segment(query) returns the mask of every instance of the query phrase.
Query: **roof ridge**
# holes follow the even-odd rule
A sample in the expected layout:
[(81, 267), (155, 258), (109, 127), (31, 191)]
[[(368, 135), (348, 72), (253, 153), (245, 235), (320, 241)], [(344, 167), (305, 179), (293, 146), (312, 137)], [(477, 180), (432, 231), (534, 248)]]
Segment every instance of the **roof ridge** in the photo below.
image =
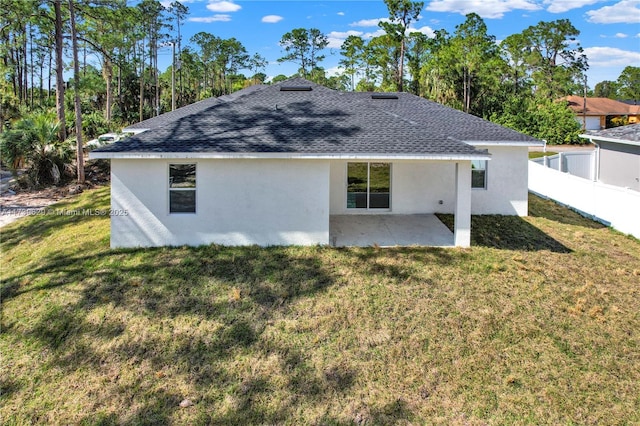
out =
[(330, 92), (341, 93), (341, 91), (336, 90), (314, 82), (307, 79), (301, 76), (294, 76), (285, 80), (274, 83), (267, 86), (272, 87), (284, 87), (288, 86), (295, 87), (302, 87), (311, 86), (314, 91), (319, 89), (325, 92)]
[[(536, 139), (480, 118), (406, 92), (388, 92), (398, 99), (371, 100), (371, 93), (337, 91), (297, 76), (272, 85), (247, 88), (238, 95), (221, 99), (212, 98), (186, 108), (179, 113), (168, 114), (151, 123), (151, 130), (132, 137), (96, 152), (153, 152), (158, 153), (183, 152), (238, 153), (257, 152), (392, 153), (477, 153), (471, 142), (497, 143), (501, 142), (538, 143)], [(312, 86), (310, 91), (280, 91), (281, 86)]]

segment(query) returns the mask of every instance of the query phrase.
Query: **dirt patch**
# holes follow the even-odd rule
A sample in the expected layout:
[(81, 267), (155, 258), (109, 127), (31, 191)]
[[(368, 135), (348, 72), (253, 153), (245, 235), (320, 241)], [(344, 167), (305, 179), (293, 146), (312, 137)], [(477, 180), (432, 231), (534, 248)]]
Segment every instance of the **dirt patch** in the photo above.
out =
[(2, 187), (0, 195), (0, 228), (22, 217), (37, 214), (42, 211), (48, 206), (68, 197), (76, 195), (88, 189), (109, 184), (110, 180), (110, 172), (109, 163), (103, 160), (88, 162), (85, 168), (85, 184), (72, 183), (62, 186), (52, 186), (44, 188), (31, 190), (22, 188), (16, 180), (2, 171)]
[(46, 207), (58, 201), (66, 196), (62, 188), (53, 187), (31, 192), (19, 193), (12, 194), (9, 190), (0, 196), (0, 228), (20, 218), (25, 216), (37, 214), (42, 211)]

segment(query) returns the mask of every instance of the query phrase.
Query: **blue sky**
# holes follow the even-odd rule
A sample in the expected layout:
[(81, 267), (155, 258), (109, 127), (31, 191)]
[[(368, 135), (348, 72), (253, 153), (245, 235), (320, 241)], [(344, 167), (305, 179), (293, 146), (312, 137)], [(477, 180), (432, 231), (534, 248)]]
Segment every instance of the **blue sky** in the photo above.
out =
[[(475, 12), (485, 20), (490, 34), (501, 40), (541, 21), (550, 21), (567, 18), (582, 32), (578, 39), (588, 57), (590, 68), (587, 74), (590, 87), (603, 80), (615, 80), (626, 65), (640, 66), (640, 0), (425, 0), (421, 19), (413, 24), (414, 28), (430, 36), (434, 30), (445, 29), (452, 34), (456, 25), (463, 22), (467, 13)], [(278, 64), (277, 59), (284, 54), (278, 43), (283, 34), (295, 28), (317, 28), (329, 36), (330, 46), (326, 52), (326, 60), (320, 65), (334, 73), (340, 59), (339, 46), (350, 33), (367, 38), (380, 34), (378, 21), (389, 16), (383, 0), (322, 1), (212, 0), (183, 0), (189, 9), (188, 20), (182, 29), (184, 46), (192, 35), (204, 31), (225, 38), (235, 37), (242, 42), (251, 54), (258, 52), (270, 62), (264, 73), (271, 77), (279, 74), (292, 75), (298, 67), (289, 63)], [(164, 70), (170, 63), (169, 49), (161, 54), (160, 67)]]

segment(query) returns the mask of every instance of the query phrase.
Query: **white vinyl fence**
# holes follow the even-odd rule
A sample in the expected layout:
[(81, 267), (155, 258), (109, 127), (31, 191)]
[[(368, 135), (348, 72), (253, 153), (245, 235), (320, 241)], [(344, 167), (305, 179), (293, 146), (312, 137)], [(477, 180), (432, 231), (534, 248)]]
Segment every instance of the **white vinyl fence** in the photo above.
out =
[(562, 172), (566, 172), (576, 176), (591, 180), (595, 180), (596, 174), (596, 156), (595, 151), (579, 151), (577, 152), (562, 152), (558, 154), (534, 159), (530, 161)]
[(529, 191), (557, 201), (610, 226), (621, 232), (640, 238), (640, 192), (628, 189), (596, 182), (546, 167), (529, 160)]

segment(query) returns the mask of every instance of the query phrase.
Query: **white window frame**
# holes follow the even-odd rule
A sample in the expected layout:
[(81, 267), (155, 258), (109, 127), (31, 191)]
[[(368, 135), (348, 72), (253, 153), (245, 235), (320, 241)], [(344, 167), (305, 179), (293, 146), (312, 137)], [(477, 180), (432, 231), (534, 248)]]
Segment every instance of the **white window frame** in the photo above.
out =
[[(193, 215), (197, 214), (198, 208), (198, 193), (197, 189), (198, 185), (198, 163), (193, 161), (176, 161), (167, 163), (167, 177), (166, 181), (167, 185), (167, 211), (169, 215)], [(196, 177), (195, 182), (195, 188), (171, 188), (171, 167), (177, 165), (193, 165), (195, 168), (195, 173)], [(195, 203), (193, 212), (171, 212), (171, 192), (175, 191), (183, 192), (192, 191), (195, 193), (194, 197)]]
[[(388, 161), (347, 161), (345, 165), (345, 194), (344, 198), (346, 205), (346, 211), (355, 213), (372, 212), (387, 212), (392, 210), (392, 196), (393, 192), (392, 187), (393, 163)], [(370, 208), (370, 177), (371, 163), (380, 163), (389, 165), (389, 208)], [(350, 207), (348, 205), (348, 197), (349, 193), (348, 189), (349, 183), (349, 163), (363, 163), (367, 164), (367, 187), (366, 198), (367, 206), (366, 208)]]
[[(471, 183), (470, 183), (472, 190), (487, 190), (488, 186), (488, 163), (490, 163), (486, 160), (472, 160), (471, 163)], [(484, 170), (484, 185), (481, 187), (474, 187), (473, 184), (473, 180), (474, 170)], [(481, 162), (479, 163), (484, 163), (484, 168), (482, 169), (474, 169), (473, 166), (474, 161)]]

